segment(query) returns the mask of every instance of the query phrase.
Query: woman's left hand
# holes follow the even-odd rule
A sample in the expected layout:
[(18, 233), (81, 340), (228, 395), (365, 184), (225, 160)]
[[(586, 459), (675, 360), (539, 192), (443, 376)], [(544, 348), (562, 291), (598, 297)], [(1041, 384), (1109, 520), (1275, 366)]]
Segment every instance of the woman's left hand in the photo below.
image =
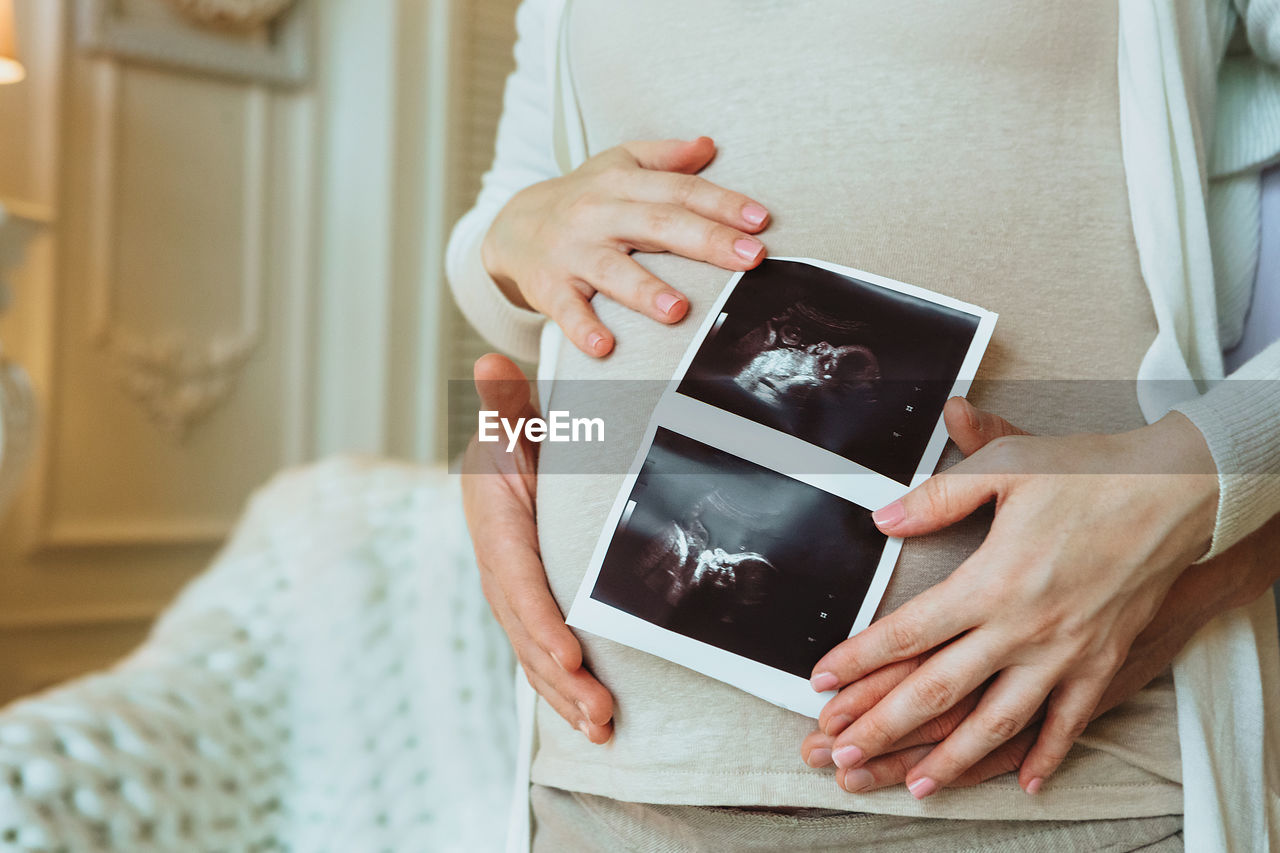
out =
[[(883, 753), (987, 684), (974, 711), (906, 774), (907, 786), (920, 799), (955, 781), (995, 749), (1016, 736), (1045, 707), (1040, 733), (1021, 766), (1020, 784), (1034, 794), (1063, 760), (1126, 658), (1134, 639), (1150, 622), (1179, 575), (1209, 547), (1216, 512), (1217, 480), (1211, 456), (1196, 426), (1176, 411), (1153, 425), (1122, 434), (1057, 437), (1007, 436), (995, 441), (876, 513), (877, 525), (887, 534), (906, 537), (929, 533), (960, 520), (991, 499), (996, 501), (995, 519), (984, 544), (948, 578), (829, 652), (813, 669), (813, 686), (824, 691), (850, 684), (890, 664), (934, 652), (875, 705), (859, 715), (835, 739), (831, 756), (840, 768), (854, 768)], [(823, 716), (839, 716), (855, 691), (840, 691)]]

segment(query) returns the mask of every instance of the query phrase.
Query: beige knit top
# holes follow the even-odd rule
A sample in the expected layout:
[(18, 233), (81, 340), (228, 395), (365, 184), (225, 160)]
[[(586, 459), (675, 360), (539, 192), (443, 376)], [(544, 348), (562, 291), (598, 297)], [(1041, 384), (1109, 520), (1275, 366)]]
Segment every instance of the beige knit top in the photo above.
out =
[[(904, 2), (719, 0), (574, 1), (568, 24), (569, 63), (591, 154), (631, 139), (713, 136), (720, 152), (704, 177), (762, 200), (774, 216), (764, 239), (774, 255), (817, 257), (915, 283), (997, 311), (1001, 319), (970, 399), (1036, 432), (1113, 431), (1143, 425), (1132, 380), (1156, 329), (1132, 234), (1121, 158), (1116, 79), (1117, 5), (1106, 0)], [(584, 635), (587, 662), (616, 698), (616, 735), (606, 747), (592, 746), (543, 703), (538, 704), (534, 782), (639, 802), (817, 807), (945, 817), (1100, 818), (1176, 813), (1182, 808), (1172, 685), (1167, 676), (1093, 725), (1040, 797), (1026, 797), (1011, 776), (917, 802), (902, 788), (855, 796), (837, 789), (830, 771), (806, 768), (798, 748), (813, 722), (658, 658)], [(557, 379), (668, 379), (728, 272), (665, 254), (640, 260), (692, 298), (691, 317), (666, 328), (598, 296), (594, 304), (619, 341), (613, 356), (596, 362), (565, 346), (554, 369)], [(539, 483), (538, 518), (542, 553), (554, 594), (568, 610), (622, 475), (546, 473)], [(881, 611), (886, 612), (947, 575), (981, 541), (987, 520), (977, 517), (943, 533), (907, 542)], [(618, 386), (598, 389), (613, 420), (648, 421), (650, 400)], [(556, 445), (543, 445), (546, 471), (567, 469)]]

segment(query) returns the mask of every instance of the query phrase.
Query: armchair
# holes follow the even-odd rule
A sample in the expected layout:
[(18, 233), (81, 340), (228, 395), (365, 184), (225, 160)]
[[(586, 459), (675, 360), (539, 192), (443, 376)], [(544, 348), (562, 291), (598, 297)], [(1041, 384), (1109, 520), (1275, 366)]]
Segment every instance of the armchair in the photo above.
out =
[(500, 849), (504, 840), (516, 736), (511, 653), (481, 594), (454, 481), (442, 472), (404, 465), (341, 458), (280, 476), (253, 498), (233, 538), (208, 571), (189, 586), (159, 621), (145, 644), (115, 668), (16, 703), (0, 713), (0, 851), (309, 851), (475, 851)]

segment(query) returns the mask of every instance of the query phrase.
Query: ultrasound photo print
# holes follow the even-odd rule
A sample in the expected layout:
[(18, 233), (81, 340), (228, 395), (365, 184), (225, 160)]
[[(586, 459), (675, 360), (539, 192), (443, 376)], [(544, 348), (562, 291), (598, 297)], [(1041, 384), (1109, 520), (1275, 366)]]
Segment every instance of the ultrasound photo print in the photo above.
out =
[(913, 477), (981, 320), (973, 314), (797, 261), (768, 259), (755, 269), (744, 273), (724, 305), (679, 386), (679, 393), (805, 440), (907, 485)]
[(805, 679), (821, 656), (848, 636), (870, 586), (886, 540), (871, 521), (869, 511), (839, 497), (665, 429), (658, 429), (605, 556), (590, 597), (655, 625)]

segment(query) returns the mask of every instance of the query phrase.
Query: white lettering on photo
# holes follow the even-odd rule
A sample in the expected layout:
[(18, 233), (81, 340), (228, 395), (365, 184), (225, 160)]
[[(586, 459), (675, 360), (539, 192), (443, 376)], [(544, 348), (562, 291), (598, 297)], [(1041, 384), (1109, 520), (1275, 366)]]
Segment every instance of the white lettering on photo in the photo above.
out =
[[(573, 442), (581, 441), (592, 442), (596, 441), (604, 442), (604, 423), (602, 418), (574, 418), (572, 422), (572, 438)], [(579, 439), (579, 427), (583, 428), (586, 437)], [(594, 432), (597, 437), (592, 438)]]
[(508, 438), (507, 451), (508, 453), (512, 452), (519, 439), (522, 426), (526, 423), (526, 418), (518, 418), (513, 429), (508, 419), (502, 419), (503, 428)]
[(496, 431), (499, 423), (499, 412), (492, 410), (480, 410), (479, 416), (478, 440), (481, 442), (497, 442), (499, 437)]
[(553, 442), (562, 442), (569, 441), (570, 438), (566, 431), (570, 428), (569, 412), (552, 410), (548, 424), (550, 428), (548, 439)]
[(514, 422), (500, 417), (497, 411), (481, 410), (479, 414), (477, 440), (483, 443), (495, 443), (501, 441), (498, 427), (507, 438), (506, 451), (512, 452), (521, 438), (536, 443), (547, 441), (556, 442), (603, 442), (605, 431), (603, 418), (573, 418), (568, 411), (552, 410), (548, 419), (536, 418), (518, 418)]

